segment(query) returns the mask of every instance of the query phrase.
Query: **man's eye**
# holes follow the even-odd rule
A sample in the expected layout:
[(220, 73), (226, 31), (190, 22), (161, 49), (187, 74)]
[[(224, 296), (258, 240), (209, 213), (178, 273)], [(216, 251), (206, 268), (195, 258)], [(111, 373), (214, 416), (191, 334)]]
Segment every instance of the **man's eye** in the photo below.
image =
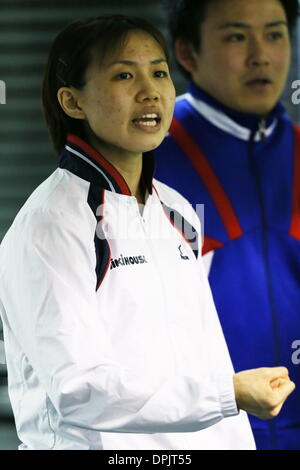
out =
[(244, 40), (245, 39), (245, 35), (241, 34), (232, 34), (228, 36), (224, 39), (228, 42), (240, 42)]
[(168, 76), (168, 73), (165, 71), (155, 71), (154, 74), (155, 77), (159, 78), (163, 78)]
[(116, 77), (117, 80), (127, 80), (131, 78), (133, 76), (130, 73), (124, 72), (119, 74)]
[(283, 36), (284, 35), (280, 32), (273, 32), (269, 34), (268, 37), (272, 40), (277, 40), (282, 38)]

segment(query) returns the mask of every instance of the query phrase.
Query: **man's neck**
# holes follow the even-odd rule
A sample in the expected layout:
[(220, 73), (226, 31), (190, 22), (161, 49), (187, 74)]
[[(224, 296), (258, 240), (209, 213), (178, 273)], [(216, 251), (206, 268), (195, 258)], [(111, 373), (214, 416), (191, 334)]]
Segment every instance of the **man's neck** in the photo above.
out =
[(224, 114), (235, 122), (239, 125), (248, 129), (254, 129), (258, 127), (261, 120), (264, 119), (267, 127), (271, 125), (275, 117), (277, 117), (285, 112), (283, 106), (279, 103), (271, 110), (269, 114), (265, 115), (259, 114), (249, 113), (237, 111), (224, 105), (196, 84), (191, 83), (189, 89), (190, 94), (197, 100), (201, 101), (205, 103), (209, 106), (218, 111)]

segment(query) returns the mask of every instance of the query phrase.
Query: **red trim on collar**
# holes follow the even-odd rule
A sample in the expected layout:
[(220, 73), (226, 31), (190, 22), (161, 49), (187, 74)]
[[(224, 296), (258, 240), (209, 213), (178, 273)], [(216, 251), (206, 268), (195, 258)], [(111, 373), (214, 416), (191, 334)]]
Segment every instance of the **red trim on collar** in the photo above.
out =
[(69, 142), (73, 143), (81, 149), (86, 154), (99, 164), (112, 178), (117, 184), (121, 190), (122, 194), (130, 196), (132, 195), (130, 190), (125, 180), (116, 168), (97, 151), (83, 140), (77, 136), (72, 134), (68, 134), (67, 139)]

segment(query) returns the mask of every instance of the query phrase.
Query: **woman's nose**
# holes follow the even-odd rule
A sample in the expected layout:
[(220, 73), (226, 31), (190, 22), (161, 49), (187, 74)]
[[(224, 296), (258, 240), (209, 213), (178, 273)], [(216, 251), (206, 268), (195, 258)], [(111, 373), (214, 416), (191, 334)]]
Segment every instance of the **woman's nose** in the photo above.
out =
[(155, 101), (159, 100), (159, 93), (154, 86), (154, 85), (151, 81), (147, 81), (142, 84), (138, 93), (137, 94), (137, 100), (141, 102), (148, 101)]

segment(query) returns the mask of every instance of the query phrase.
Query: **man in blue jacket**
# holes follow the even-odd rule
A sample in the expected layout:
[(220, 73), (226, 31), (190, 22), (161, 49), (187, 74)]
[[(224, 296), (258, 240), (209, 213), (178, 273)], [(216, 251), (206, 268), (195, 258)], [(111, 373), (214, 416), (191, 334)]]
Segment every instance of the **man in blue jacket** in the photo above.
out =
[[(209, 272), (209, 278), (217, 308), (233, 362), (236, 370), (267, 366), (285, 365), (289, 368), (292, 381), (300, 386), (300, 365), (293, 359), (300, 335), (300, 130), (291, 121), (278, 101), (286, 82), (291, 58), (291, 35), (298, 17), (298, 0), (183, 0), (171, 5), (171, 31), (178, 62), (182, 70), (191, 80), (188, 92), (177, 99), (174, 119), (168, 137), (156, 152), (157, 166), (156, 177), (177, 189), (194, 205), (205, 204), (203, 252)], [(258, 449), (300, 449), (300, 398), (297, 390), (285, 405), (280, 416), (269, 423), (250, 418)]]

